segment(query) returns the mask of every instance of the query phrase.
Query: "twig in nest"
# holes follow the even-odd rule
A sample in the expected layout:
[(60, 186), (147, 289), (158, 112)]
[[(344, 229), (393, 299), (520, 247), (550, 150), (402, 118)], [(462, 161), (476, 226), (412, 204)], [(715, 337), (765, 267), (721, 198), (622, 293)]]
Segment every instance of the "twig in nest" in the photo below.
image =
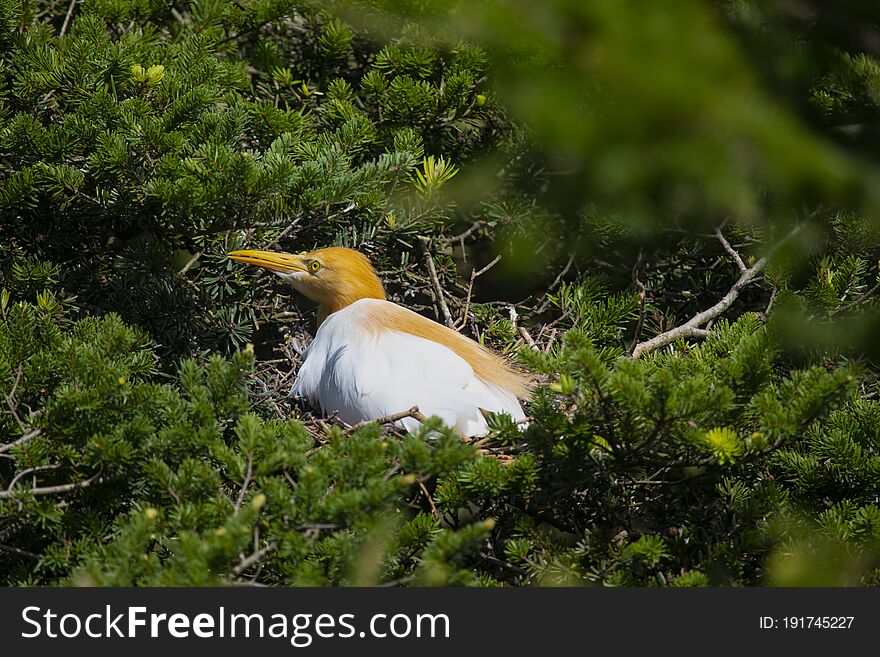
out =
[(442, 287), (441, 287), (432, 255), (425, 241), (421, 241), (420, 245), (424, 255), (428, 270), (429, 275), (434, 291), (435, 300), (440, 308), (445, 323), (448, 327), (452, 327), (454, 323), (453, 319), (445, 299)]
[(525, 327), (519, 325), (518, 331), (521, 336), (529, 347), (530, 349), (538, 350), (538, 347), (536, 343)]
[(380, 425), (385, 424), (394, 423), (402, 419), (411, 417), (423, 423), (428, 419), (419, 410), (418, 406), (414, 406), (406, 411), (389, 415), (373, 420), (359, 422), (345, 430), (345, 434), (349, 435), (360, 429), (367, 425), (375, 423)]

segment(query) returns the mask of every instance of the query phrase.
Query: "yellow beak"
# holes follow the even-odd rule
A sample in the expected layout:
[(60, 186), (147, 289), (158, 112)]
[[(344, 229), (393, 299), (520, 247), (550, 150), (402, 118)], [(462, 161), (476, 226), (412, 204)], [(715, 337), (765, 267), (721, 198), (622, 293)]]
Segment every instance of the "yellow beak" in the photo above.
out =
[(227, 257), (233, 260), (265, 268), (271, 271), (283, 273), (291, 273), (297, 271), (307, 271), (306, 266), (301, 256), (282, 252), (277, 252), (253, 250), (239, 250), (228, 253)]

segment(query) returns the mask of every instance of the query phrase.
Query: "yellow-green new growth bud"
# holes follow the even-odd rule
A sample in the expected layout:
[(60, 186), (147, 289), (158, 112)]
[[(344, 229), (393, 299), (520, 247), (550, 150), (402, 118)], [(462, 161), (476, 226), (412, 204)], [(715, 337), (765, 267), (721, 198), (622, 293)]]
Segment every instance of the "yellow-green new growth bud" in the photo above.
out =
[(130, 69), (132, 76), (137, 82), (144, 83), (151, 86), (157, 84), (164, 78), (165, 72), (165, 66), (157, 64), (146, 68), (140, 65), (133, 65)]
[(253, 509), (258, 511), (260, 509), (266, 504), (267, 499), (265, 493), (259, 493), (255, 495), (251, 502), (251, 506)]
[(576, 390), (576, 384), (574, 378), (567, 374), (561, 374), (558, 383), (554, 383), (550, 385), (550, 389), (555, 392), (565, 395), (570, 395)]
[(154, 85), (160, 82), (165, 77), (165, 66), (156, 64), (149, 67), (146, 71), (146, 77), (149, 84)]

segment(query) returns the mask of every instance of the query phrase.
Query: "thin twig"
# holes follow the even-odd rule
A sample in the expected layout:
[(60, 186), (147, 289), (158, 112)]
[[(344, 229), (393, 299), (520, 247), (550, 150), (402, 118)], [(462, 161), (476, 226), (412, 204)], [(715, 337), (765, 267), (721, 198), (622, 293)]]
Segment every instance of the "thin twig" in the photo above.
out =
[(427, 500), (431, 509), (432, 514), (435, 519), (439, 521), (441, 519), (441, 515), (438, 510), (431, 496), (424, 483), (420, 481), (419, 486), (423, 494)]
[(645, 317), (646, 299), (647, 295), (645, 286), (639, 279), (638, 274), (638, 270), (642, 260), (642, 252), (640, 250), (631, 274), (634, 285), (639, 292), (639, 314), (632, 344), (628, 350), (627, 355), (631, 355), (636, 346), (639, 342), (643, 330)]
[(567, 263), (563, 269), (554, 280), (544, 293), (545, 299), (541, 305), (534, 313), (534, 315), (540, 315), (548, 309), (551, 303), (548, 295), (560, 285), (565, 275), (567, 274), (573, 263), (575, 258), (575, 253), (572, 253), (569, 258)]
[(257, 562), (265, 556), (277, 549), (277, 545), (274, 541), (261, 548), (247, 557), (242, 559), (236, 566), (232, 568), (231, 573), (234, 576), (238, 576), (249, 567)]
[(479, 229), (483, 227), (483, 222), (479, 221), (475, 221), (467, 230), (457, 235), (451, 237), (441, 238), (446, 243), (460, 242), (466, 239)]
[[(31, 488), (28, 492), (35, 496), (48, 495), (52, 494), (70, 492), (75, 490), (89, 487), (93, 484), (100, 483), (104, 481), (103, 477), (99, 473), (86, 480), (56, 486), (38, 487)], [(9, 499), (16, 495), (17, 491), (0, 491), (0, 499)]]
[(705, 338), (709, 332), (700, 328), (717, 318), (731, 306), (738, 297), (741, 290), (753, 282), (766, 266), (770, 256), (787, 241), (795, 235), (803, 228), (803, 224), (798, 224), (788, 234), (773, 247), (768, 255), (761, 258), (753, 265), (745, 270), (724, 297), (711, 307), (697, 314), (684, 324), (680, 326), (662, 333), (649, 340), (640, 343), (633, 349), (632, 357), (636, 358), (671, 344), (677, 340), (687, 338)]
[(728, 241), (723, 235), (720, 228), (717, 228), (715, 234), (716, 236), (721, 243), (726, 252), (733, 258), (740, 272), (741, 273), (745, 273), (748, 269), (738, 252), (734, 249)]
[(454, 323), (451, 313), (445, 300), (443, 290), (440, 284), (432, 255), (425, 241), (421, 241), (420, 245), (424, 255), (437, 303), (440, 308), (446, 326), (453, 327)]
[(487, 265), (479, 270), (472, 270), (468, 285), (466, 299), (463, 312), (460, 319), (454, 323), (452, 327), (456, 330), (461, 330), (467, 323), (469, 310), (471, 303), (474, 283), (477, 278), (487, 272), (501, 260), (502, 256), (498, 255)]
[(525, 327), (519, 325), (518, 331), (521, 336), (529, 347), (536, 350), (539, 348), (536, 343)]
[(774, 287), (771, 292), (771, 294), (766, 307), (763, 314), (765, 319), (769, 316), (772, 309), (775, 303), (778, 293), (778, 288)]
[(476, 279), (487, 272), (491, 269), (502, 259), (502, 255), (498, 255), (489, 263), (478, 271), (472, 272), (471, 277), (472, 279)]
[(22, 549), (11, 546), (0, 544), (0, 551), (8, 552), (34, 559), (40, 559), (40, 556), (32, 552), (27, 551)]
[(299, 223), (301, 216), (297, 216), (275, 239), (265, 243), (258, 248), (264, 249), (264, 250), (275, 246), (295, 228)]
[(234, 507), (236, 511), (240, 509), (245, 495), (251, 481), (253, 472), (253, 455), (249, 453), (248, 456), (246, 472), (242, 483), (241, 488)]
[(198, 261), (203, 254), (203, 251), (197, 251), (190, 259), (178, 273), (179, 277), (185, 275), (188, 270)]
[(409, 418), (413, 418), (420, 422), (428, 420), (419, 410), (417, 405), (405, 411), (389, 415), (373, 420), (365, 420), (349, 427), (345, 432), (346, 436), (351, 434), (367, 425), (375, 423), (380, 425), (385, 424), (394, 423), (402, 419)]
[(69, 28), (72, 17), (77, 0), (71, 0), (63, 23), (60, 32), (60, 36), (64, 36)]
[(58, 469), (64, 466), (57, 464), (52, 464), (50, 465), (38, 466), (26, 469), (18, 473), (11, 481), (6, 490), (11, 491), (17, 482), (27, 475), (39, 472)]
[(832, 314), (836, 314), (846, 312), (854, 308), (862, 303), (876, 293), (880, 288), (880, 281), (870, 289), (851, 302), (840, 308)]
[(9, 393), (3, 393), (4, 398), (9, 408), (12, 415), (22, 432), (25, 432), (25, 425), (18, 413), (14, 398), (18, 386), (22, 375), (22, 366), (18, 365), (16, 369), (16, 377), (10, 389)]
[(36, 429), (24, 435), (11, 443), (0, 444), (0, 454), (6, 453), (13, 448), (26, 442), (41, 434), (43, 429)]

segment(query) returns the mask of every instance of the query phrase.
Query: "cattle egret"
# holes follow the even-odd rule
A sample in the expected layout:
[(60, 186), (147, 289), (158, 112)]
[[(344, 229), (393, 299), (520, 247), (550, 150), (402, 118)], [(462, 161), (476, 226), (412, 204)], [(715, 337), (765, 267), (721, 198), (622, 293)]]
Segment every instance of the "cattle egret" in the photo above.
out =
[[(341, 420), (351, 425), (397, 414), (416, 406), (424, 416), (437, 416), (464, 436), (482, 436), (489, 430), (483, 411), (508, 413), (516, 422), (526, 418), (518, 400), (530, 396), (527, 379), (499, 356), (464, 335), (387, 300), (383, 286), (366, 256), (352, 249), (333, 247), (298, 255), (279, 252), (240, 250), (229, 253), (228, 258), (268, 269), (281, 277), (304, 295), (318, 303), (318, 329), (297, 375), (290, 395), (304, 397), (327, 413), (336, 413)], [(420, 423), (414, 417), (405, 417), (397, 423), (412, 432)]]

